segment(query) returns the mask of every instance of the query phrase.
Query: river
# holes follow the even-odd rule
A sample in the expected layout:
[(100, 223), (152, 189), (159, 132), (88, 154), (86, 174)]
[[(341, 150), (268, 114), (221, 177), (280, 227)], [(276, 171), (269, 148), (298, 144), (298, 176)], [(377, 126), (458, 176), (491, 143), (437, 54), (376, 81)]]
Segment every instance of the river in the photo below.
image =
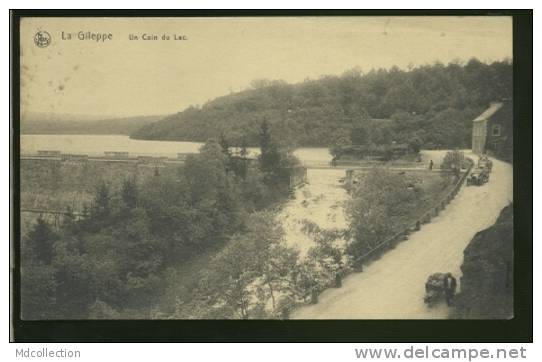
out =
[(308, 250), (315, 245), (314, 240), (306, 234), (303, 230), (304, 225), (308, 222), (314, 223), (320, 228), (326, 230), (339, 229), (343, 229), (347, 228), (347, 222), (344, 210), (345, 203), (348, 199), (348, 194), (345, 188), (341, 184), (339, 180), (345, 176), (345, 170), (327, 169), (311, 169), (309, 168), (307, 172), (308, 183), (296, 190), (295, 197), (287, 203), (279, 216), (280, 220), (285, 232), (285, 239), (289, 246), (297, 248), (300, 252), (300, 256), (305, 256)]

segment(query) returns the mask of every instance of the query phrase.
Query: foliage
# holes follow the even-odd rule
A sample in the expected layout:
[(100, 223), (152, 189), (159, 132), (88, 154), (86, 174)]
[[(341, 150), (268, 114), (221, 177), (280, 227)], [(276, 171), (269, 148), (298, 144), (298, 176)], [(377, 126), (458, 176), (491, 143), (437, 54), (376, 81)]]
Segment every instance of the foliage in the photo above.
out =
[(269, 130), (269, 125), (265, 118), (261, 125), (260, 136), (260, 145), (261, 153), (258, 160), (260, 169), (264, 175), (264, 182), (271, 188), (283, 191), (289, 189), (290, 172), (290, 168), (296, 165), (298, 162), (292, 155), (291, 151), (280, 146), (279, 143), (274, 140)]
[[(223, 318), (265, 315), (265, 299), (281, 291), (297, 259), (296, 253), (280, 244), (281, 233), (274, 225), (273, 216), (261, 211), (287, 195), (264, 180), (276, 172), (275, 167), (283, 167), (285, 154), (270, 140), (266, 146), (277, 151), (279, 164), (268, 164), (264, 170), (243, 160), (245, 168), (242, 173), (232, 165), (236, 156), (229, 152), (227, 140), (222, 139), (221, 144), (212, 139), (202, 146), (199, 153), (189, 156), (176, 175), (162, 174), (142, 180), (127, 177), (118, 189), (103, 181), (96, 186), (93, 198), (80, 219), (68, 212), (57, 231), (40, 217), (22, 241), (22, 276), (23, 314), (25, 318), (133, 318), (161, 315), (155, 306), (175, 281), (176, 270), (200, 256), (219, 250), (208, 267), (208, 276), (185, 292), (186, 300), (180, 304), (193, 308), (190, 314), (204, 316), (222, 314)], [(198, 298), (204, 298), (205, 302), (198, 302)], [(217, 303), (222, 305), (218, 311)]]
[(347, 250), (352, 257), (357, 258), (371, 250), (377, 245), (395, 232), (404, 222), (404, 216), (408, 215), (413, 206), (421, 197), (422, 190), (416, 187), (412, 187), (411, 182), (402, 175), (394, 172), (380, 169), (375, 169), (368, 172), (362, 183), (353, 191), (352, 199), (347, 207), (347, 215), (352, 233), (353, 239)]
[(246, 229), (243, 233), (235, 234), (230, 241), (212, 260), (210, 269), (206, 274), (204, 284), (207, 289), (206, 294), (211, 296), (213, 305), (232, 310), (238, 318), (246, 319), (264, 317), (266, 304), (269, 298), (272, 304), (271, 309), (276, 309), (276, 293), (287, 293), (292, 283), (292, 272), (295, 268), (297, 263), (297, 252), (285, 246), (282, 241), (283, 232), (281, 228), (277, 226), (272, 215), (267, 212), (252, 213), (247, 222)]
[(326, 230), (316, 229), (311, 232), (315, 242), (315, 246), (310, 248), (307, 254), (307, 258), (305, 262), (309, 271), (310, 271), (318, 289), (323, 289), (329, 287), (333, 282), (337, 275), (343, 275), (345, 267), (343, 259), (343, 251), (336, 245), (336, 241), (343, 236), (341, 232), (337, 230)]
[(57, 284), (55, 278), (55, 270), (51, 266), (40, 264), (33, 264), (23, 261), (25, 267), (21, 269), (21, 308), (23, 320), (38, 320), (51, 317), (55, 315), (56, 296)]
[(23, 244), (28, 248), (26, 249), (30, 254), (25, 255), (28, 261), (33, 261), (45, 264), (50, 264), (53, 256), (53, 249), (54, 243), (58, 236), (55, 233), (49, 224), (40, 216), (36, 221), (35, 227), (24, 237)]
[(363, 74), (358, 68), (338, 76), (326, 76), (296, 84), (288, 84), (282, 81), (258, 80), (249, 89), (214, 99), (199, 108), (192, 107), (141, 128), (132, 134), (132, 138), (192, 141), (205, 141), (210, 138), (218, 138), (222, 132), (235, 145), (257, 145), (259, 141), (260, 125), (258, 120), (265, 118), (269, 121), (269, 132), (292, 146), (332, 146), (340, 139), (349, 138), (353, 144), (364, 144), (367, 137), (363, 128), (374, 129), (371, 136), (375, 144), (389, 143), (392, 139), (398, 143), (406, 143), (414, 137), (418, 137), (424, 147), (432, 146), (446, 148), (467, 148), (470, 144), (471, 121), (487, 107), (490, 102), (504, 98), (512, 98), (512, 65), (510, 59), (486, 64), (472, 58), (466, 64), (455, 62), (445, 65), (438, 63), (416, 67), (407, 71), (394, 67), (390, 69), (375, 69)]
[(23, 114), (21, 118), (21, 134), (39, 134), (37, 135), (49, 134), (54, 135), (61, 134), (116, 135), (128, 135), (142, 127), (163, 119), (165, 116), (141, 116), (120, 118), (88, 120), (83, 117), (74, 115), (47, 113), (43, 114), (37, 113), (31, 113), (27, 114)]
[(463, 152), (456, 150), (448, 151), (443, 159), (441, 165), (441, 169), (451, 171), (457, 179), (459, 177), (461, 169), (464, 164), (465, 158)]

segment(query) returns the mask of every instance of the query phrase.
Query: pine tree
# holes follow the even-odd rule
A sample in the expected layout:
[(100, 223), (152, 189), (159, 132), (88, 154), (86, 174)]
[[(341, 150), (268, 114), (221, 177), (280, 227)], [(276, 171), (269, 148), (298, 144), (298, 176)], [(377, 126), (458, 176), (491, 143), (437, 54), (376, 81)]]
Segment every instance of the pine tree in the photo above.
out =
[(36, 223), (24, 239), (23, 243), (23, 247), (27, 249), (34, 258), (47, 265), (51, 263), (53, 256), (53, 246), (57, 236), (49, 224), (40, 216), (37, 220)]
[(230, 146), (229, 142), (226, 137), (224, 133), (225, 132), (221, 132), (219, 140), (219, 143), (222, 149), (222, 151), (225, 155), (230, 156), (231, 156)]
[(129, 208), (133, 208), (137, 206), (138, 196), (138, 191), (136, 182), (133, 178), (129, 178), (124, 180), (122, 185), (121, 192), (121, 197), (123, 201)]
[(279, 185), (281, 180), (278, 180), (281, 166), (281, 155), (277, 145), (273, 140), (269, 129), (269, 125), (266, 119), (264, 119), (261, 125), (260, 134), (260, 143), (261, 153), (259, 158), (261, 171), (265, 173), (265, 180), (268, 185)]
[(106, 183), (102, 183), (97, 187), (96, 191), (94, 207), (99, 210), (106, 210), (109, 208), (110, 196), (110, 192), (109, 188)]

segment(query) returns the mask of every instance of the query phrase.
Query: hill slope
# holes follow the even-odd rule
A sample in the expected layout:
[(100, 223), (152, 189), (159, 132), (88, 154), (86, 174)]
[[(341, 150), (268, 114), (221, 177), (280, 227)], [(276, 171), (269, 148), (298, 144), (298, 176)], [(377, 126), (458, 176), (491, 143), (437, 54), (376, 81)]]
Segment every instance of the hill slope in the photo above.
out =
[(409, 71), (404, 71), (397, 68), (376, 70), (363, 74), (357, 70), (346, 71), (342, 76), (326, 76), (297, 84), (288, 84), (282, 81), (259, 80), (252, 83), (251, 89), (217, 98), (198, 108), (192, 107), (155, 123), (145, 126), (133, 133), (131, 137), (138, 139), (202, 141), (224, 134), (232, 143), (256, 145), (260, 122), (266, 117), (270, 123), (272, 132), (285, 141), (297, 146), (330, 146), (353, 129), (371, 119), (392, 119), (391, 133), (397, 142), (416, 136), (421, 138), (424, 143), (433, 143), (448, 147), (467, 147), (470, 143), (471, 120), (481, 112), (493, 100), (512, 96), (512, 66), (509, 60), (487, 64), (472, 59), (465, 65), (454, 63), (448, 65), (438, 64), (417, 67)]
[(116, 118), (85, 117), (77, 115), (49, 114), (32, 113), (21, 117), (21, 134), (113, 134), (128, 135), (146, 125), (164, 118), (164, 116), (143, 116)]
[(494, 319), (507, 319), (513, 317), (513, 214), (513, 208), (512, 204), (502, 210), (497, 222), (491, 227), (476, 234), (464, 252), (464, 259), (461, 269), (463, 273), (461, 280), (461, 292), (457, 297), (457, 304), (453, 317), (457, 318)]

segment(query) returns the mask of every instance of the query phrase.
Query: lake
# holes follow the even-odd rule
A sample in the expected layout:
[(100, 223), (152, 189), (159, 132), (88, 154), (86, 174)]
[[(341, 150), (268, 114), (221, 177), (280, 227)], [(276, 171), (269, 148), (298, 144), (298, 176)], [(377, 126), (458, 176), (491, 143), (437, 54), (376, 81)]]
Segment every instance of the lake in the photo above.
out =
[[(142, 140), (135, 140), (123, 135), (21, 135), (21, 154), (36, 154), (38, 150), (57, 150), (64, 153), (77, 154), (85, 154), (94, 156), (103, 155), (104, 151), (121, 151), (128, 152), (134, 156), (146, 156), (177, 157), (177, 153), (197, 153), (202, 144), (197, 142), (189, 142)], [(315, 163), (330, 162), (332, 158), (327, 148), (298, 148), (293, 154), (304, 163)], [(254, 155), (259, 154), (259, 148), (249, 148), (249, 154)]]

